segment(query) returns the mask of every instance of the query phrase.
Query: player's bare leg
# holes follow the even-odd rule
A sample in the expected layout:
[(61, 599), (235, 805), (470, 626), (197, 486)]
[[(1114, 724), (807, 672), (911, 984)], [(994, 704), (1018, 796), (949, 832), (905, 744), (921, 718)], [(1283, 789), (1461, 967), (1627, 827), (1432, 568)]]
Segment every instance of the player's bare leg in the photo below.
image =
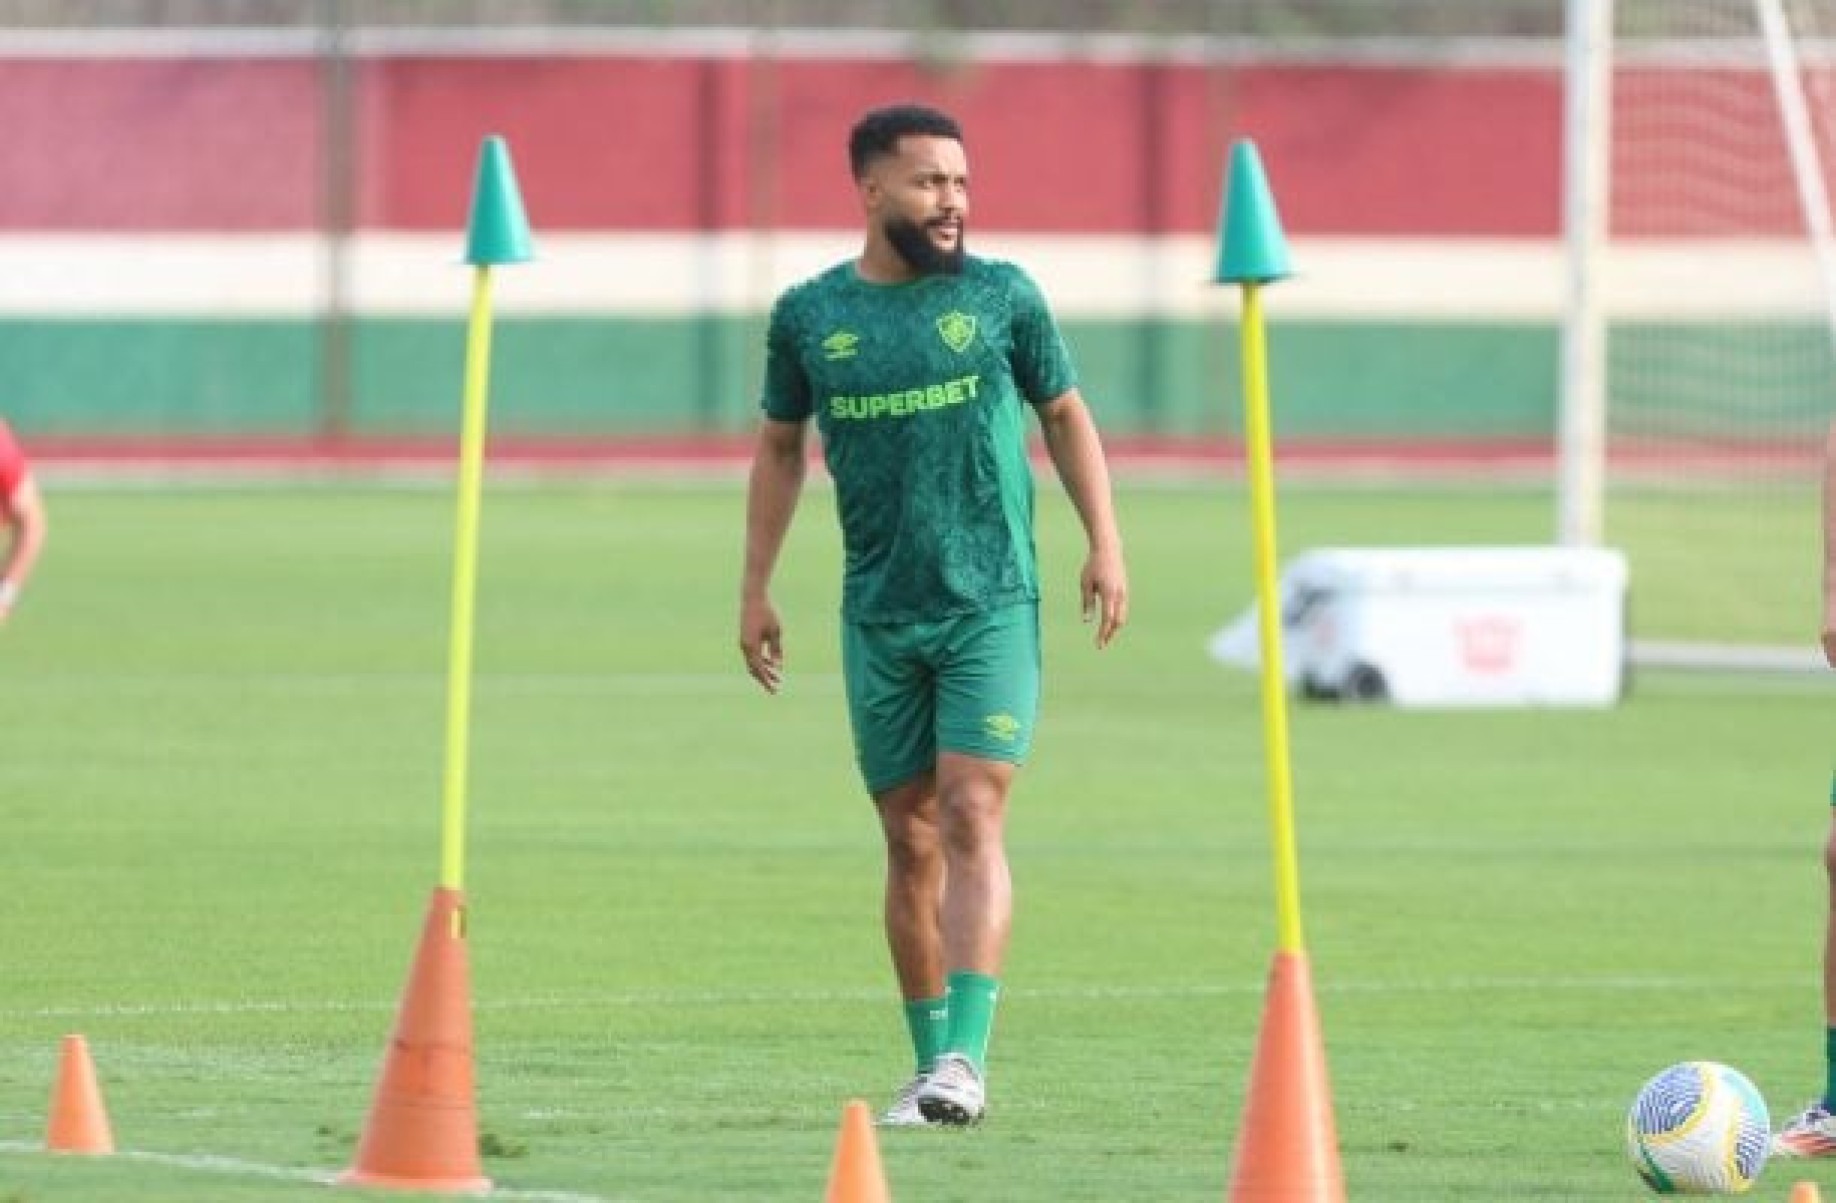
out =
[(948, 877), (941, 918), (945, 967), (948, 972), (971, 971), (998, 977), (1006, 951), (1012, 919), (1012, 886), (1004, 839), (1006, 803), (1015, 768), (1008, 763), (950, 753), (940, 755), (937, 779), (939, 825)]
[(1012, 764), (945, 752), (939, 758), (937, 780), (939, 826), (946, 869), (941, 920), (950, 1027), (943, 1050), (917, 1099), (922, 1113), (933, 1122), (964, 1124), (979, 1121), (985, 1109), (984, 1079), (986, 1054), (998, 992), (998, 979), (1011, 930), (1012, 888), (1004, 838), (1006, 803), (1015, 770)]
[(945, 861), (938, 819), (935, 774), (927, 773), (875, 795), (886, 846), (886, 873), (883, 911), (885, 932), (912, 1036), (916, 1066), (913, 1078), (898, 1092), (879, 1120), (883, 1126), (903, 1126), (927, 1123), (917, 1105), (917, 1095), (945, 1037), (945, 978), (941, 912), (945, 878)]

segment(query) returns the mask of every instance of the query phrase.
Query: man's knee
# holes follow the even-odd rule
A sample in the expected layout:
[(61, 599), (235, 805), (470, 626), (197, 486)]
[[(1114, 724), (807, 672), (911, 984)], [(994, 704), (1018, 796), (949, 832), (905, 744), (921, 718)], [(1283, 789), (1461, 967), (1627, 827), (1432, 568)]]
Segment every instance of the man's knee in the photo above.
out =
[(940, 775), (938, 796), (943, 836), (954, 849), (974, 848), (1000, 843), (1008, 791), (1013, 771), (1010, 765), (964, 758), (962, 763), (952, 766), (953, 770)]
[(884, 791), (876, 799), (889, 859), (895, 868), (921, 869), (942, 854), (938, 818), (938, 803), (934, 781), (927, 776)]

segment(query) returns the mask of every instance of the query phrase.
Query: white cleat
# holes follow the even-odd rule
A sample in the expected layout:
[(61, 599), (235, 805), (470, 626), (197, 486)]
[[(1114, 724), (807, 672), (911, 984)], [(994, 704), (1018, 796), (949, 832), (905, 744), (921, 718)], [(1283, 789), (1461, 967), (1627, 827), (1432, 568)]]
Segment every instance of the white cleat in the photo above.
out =
[(1836, 1154), (1836, 1118), (1820, 1100), (1810, 1104), (1773, 1137), (1771, 1151), (1773, 1156), (1795, 1158), (1829, 1158)]
[(954, 1126), (963, 1126), (979, 1123), (985, 1114), (985, 1088), (982, 1076), (971, 1061), (960, 1054), (946, 1053), (938, 1058), (930, 1073), (924, 1077), (916, 1097), (916, 1104), (925, 1119), (932, 1123)]
[(918, 1098), (926, 1079), (921, 1073), (901, 1087), (887, 1108), (876, 1120), (876, 1127), (902, 1127), (925, 1126), (931, 1123), (920, 1110)]

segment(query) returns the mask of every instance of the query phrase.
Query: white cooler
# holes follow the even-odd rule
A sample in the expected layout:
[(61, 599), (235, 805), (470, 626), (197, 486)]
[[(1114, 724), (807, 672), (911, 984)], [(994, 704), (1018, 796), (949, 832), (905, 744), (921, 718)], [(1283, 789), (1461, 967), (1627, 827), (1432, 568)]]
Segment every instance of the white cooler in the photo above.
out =
[[(1290, 562), (1280, 578), (1284, 667), (1289, 683), (1308, 697), (1391, 702), (1401, 706), (1611, 705), (1624, 691), (1626, 563), (1617, 550), (1549, 547), (1450, 547), (1311, 550)], [(1214, 636), (1209, 649), (1219, 661), (1256, 669), (1261, 661), (1254, 604), (1247, 612)]]

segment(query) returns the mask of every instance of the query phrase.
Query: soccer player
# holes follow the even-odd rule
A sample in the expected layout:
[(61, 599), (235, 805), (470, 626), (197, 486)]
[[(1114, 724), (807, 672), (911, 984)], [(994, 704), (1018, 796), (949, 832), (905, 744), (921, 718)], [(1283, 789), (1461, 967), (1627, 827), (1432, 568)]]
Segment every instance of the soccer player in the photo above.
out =
[(898, 105), (867, 112), (852, 129), (848, 153), (866, 228), (861, 253), (782, 293), (769, 321), (761, 422), (749, 480), (739, 642), (748, 671), (769, 694), (779, 691), (785, 668), (784, 639), (768, 586), (805, 479), (807, 431), (814, 418), (835, 485), (844, 554), (841, 651), (857, 766), (878, 813), (886, 847), (885, 929), (918, 1070), (881, 1117), (883, 1125), (970, 1124), (984, 1115), (986, 1058), (1013, 906), (1003, 827), (1010, 786), (1032, 743), (1040, 689), (1040, 638), (1026, 413), (1036, 416), (1048, 454), (1085, 531), (1088, 549), (1080, 575), (1082, 611), (1102, 649), (1127, 621), (1128, 585), (1105, 457), (1064, 344), (1037, 285), (1019, 267), (964, 252), (970, 181), (962, 133), (953, 118), (926, 106)]
[(0, 558), (0, 623), (4, 623), (17, 603), (44, 542), (46, 527), (44, 507), (28, 461), (5, 421), (0, 418), (0, 525), (8, 534), (9, 544), (4, 558)]
[[(1824, 861), (1830, 885), (1823, 957), (1823, 994), (1826, 1022), (1825, 1044), (1826, 1082), (1824, 1093), (1790, 1121), (1773, 1139), (1774, 1155), (1805, 1158), (1822, 1158), (1836, 1155), (1836, 809), (1832, 810), (1831, 831), (1825, 846)], [(1823, 611), (1821, 641), (1827, 664), (1836, 668), (1836, 424), (1831, 425), (1826, 442), (1822, 495), (1823, 575)], [(1832, 802), (1836, 808), (1836, 779), (1832, 780)]]

